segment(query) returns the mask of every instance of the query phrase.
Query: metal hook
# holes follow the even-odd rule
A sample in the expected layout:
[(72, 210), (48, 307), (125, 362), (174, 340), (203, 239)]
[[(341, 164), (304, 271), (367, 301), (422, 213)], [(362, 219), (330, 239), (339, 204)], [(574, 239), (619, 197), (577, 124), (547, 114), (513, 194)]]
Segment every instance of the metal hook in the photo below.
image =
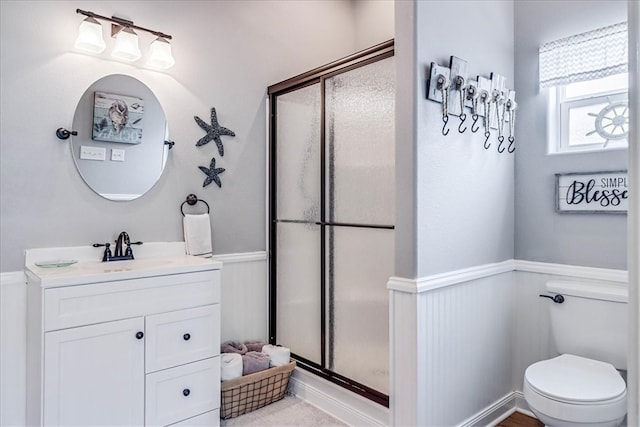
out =
[(442, 119), (443, 119), (443, 124), (442, 133), (445, 137), (449, 133), (450, 129), (446, 129), (446, 133), (445, 130), (445, 129), (447, 125), (449, 119), (448, 115), (444, 115)]
[(498, 139), (499, 142), (498, 149), (497, 149), (499, 153), (503, 153), (504, 152), (506, 148), (501, 148), (504, 141), (504, 136), (499, 136)]
[(472, 115), (473, 121), (471, 128), (471, 130), (474, 134), (475, 133), (480, 129), (478, 124), (477, 123), (479, 119), (479, 115), (478, 114), (474, 114)]
[(466, 125), (462, 130), (461, 128), (465, 121), (467, 116), (463, 113), (461, 113), (459, 117), (460, 117), (461, 120), (459, 125), (458, 127), (458, 131), (459, 133), (463, 133), (465, 132), (467, 128)]
[(485, 137), (484, 148), (488, 150), (490, 148), (491, 144), (487, 144), (489, 140), (490, 135), (490, 131), (485, 131), (484, 134)]
[(515, 139), (513, 136), (509, 136), (508, 139), (509, 143), (508, 148), (508, 153), (513, 153), (515, 150)]

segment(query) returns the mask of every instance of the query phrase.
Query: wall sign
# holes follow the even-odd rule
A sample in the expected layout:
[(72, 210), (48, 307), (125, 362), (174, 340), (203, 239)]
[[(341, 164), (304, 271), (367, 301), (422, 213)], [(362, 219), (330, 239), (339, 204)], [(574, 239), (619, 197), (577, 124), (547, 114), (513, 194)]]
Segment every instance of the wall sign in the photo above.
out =
[(556, 174), (556, 212), (561, 213), (626, 213), (628, 208), (628, 198), (627, 171), (612, 171), (608, 172), (578, 173)]

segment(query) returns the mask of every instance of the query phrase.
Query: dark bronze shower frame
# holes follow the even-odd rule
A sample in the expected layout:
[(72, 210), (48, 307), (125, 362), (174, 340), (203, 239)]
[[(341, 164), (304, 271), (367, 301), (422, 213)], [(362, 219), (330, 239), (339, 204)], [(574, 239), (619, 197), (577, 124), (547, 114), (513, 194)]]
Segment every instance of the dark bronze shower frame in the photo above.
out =
[[(394, 229), (393, 225), (380, 225), (328, 222), (326, 218), (326, 199), (325, 120), (325, 79), (394, 56), (394, 41), (390, 40), (383, 43), (299, 75), (268, 87), (269, 107), (269, 246), (269, 342), (276, 345), (276, 313), (277, 294), (276, 275), (277, 253), (275, 235), (278, 221), (276, 215), (276, 143), (276, 121), (277, 117), (276, 100), (278, 96), (320, 82), (321, 115), (320, 130), (320, 168), (321, 174), (320, 183), (321, 219), (314, 224), (321, 226), (320, 231), (321, 249), (320, 253), (321, 289), (321, 364), (316, 363), (293, 353), (292, 357), (298, 361), (298, 366), (358, 394), (387, 407), (389, 406), (389, 396), (334, 372), (326, 367), (326, 226), (355, 227), (377, 229)], [(300, 222), (283, 220), (279, 222)]]

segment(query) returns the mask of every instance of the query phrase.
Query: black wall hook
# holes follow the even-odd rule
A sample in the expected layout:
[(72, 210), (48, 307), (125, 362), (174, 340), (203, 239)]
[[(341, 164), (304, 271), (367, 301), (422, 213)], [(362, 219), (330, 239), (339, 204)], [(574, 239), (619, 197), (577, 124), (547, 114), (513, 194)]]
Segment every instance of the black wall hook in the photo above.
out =
[(64, 128), (58, 128), (56, 131), (56, 135), (59, 139), (64, 140), (68, 139), (71, 135), (75, 136), (78, 134), (77, 131), (70, 131)]
[(467, 117), (465, 113), (461, 113), (460, 116), (459, 115), (461, 121), (460, 122), (458, 127), (458, 131), (459, 133), (463, 133), (466, 131), (467, 127), (462, 128), (462, 126), (464, 123)]
[(503, 153), (506, 149), (506, 147), (502, 147), (502, 146), (504, 142), (504, 138), (503, 136), (499, 136), (498, 139), (499, 142), (498, 149), (497, 149), (499, 153)]
[(479, 119), (479, 115), (477, 114), (472, 114), (473, 124), (472, 122), (471, 130), (474, 134), (475, 133), (480, 129), (478, 124), (477, 123)]
[(172, 149), (175, 144), (175, 142), (173, 141), (168, 140), (163, 142), (165, 143), (163, 144), (168, 145), (169, 150), (170, 149)]
[(485, 139), (484, 143), (484, 147), (487, 151), (490, 147), (492, 145), (488, 142), (490, 137), (490, 133), (489, 131), (485, 131), (484, 133)]
[(446, 129), (449, 118), (446, 114), (442, 119), (443, 120), (443, 124), (442, 133), (444, 136), (448, 135), (448, 134), (450, 130), (448, 129)]
[(515, 150), (515, 139), (513, 136), (509, 136), (511, 137), (508, 137), (509, 144), (507, 149), (509, 153), (513, 153)]

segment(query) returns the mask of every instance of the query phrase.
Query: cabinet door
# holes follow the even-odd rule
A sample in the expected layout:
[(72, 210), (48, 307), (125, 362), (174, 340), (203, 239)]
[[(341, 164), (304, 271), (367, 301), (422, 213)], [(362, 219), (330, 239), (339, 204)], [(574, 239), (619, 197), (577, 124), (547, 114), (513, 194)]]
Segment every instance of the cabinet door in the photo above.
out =
[(142, 425), (144, 421), (144, 318), (141, 317), (45, 333), (44, 368), (44, 425)]

